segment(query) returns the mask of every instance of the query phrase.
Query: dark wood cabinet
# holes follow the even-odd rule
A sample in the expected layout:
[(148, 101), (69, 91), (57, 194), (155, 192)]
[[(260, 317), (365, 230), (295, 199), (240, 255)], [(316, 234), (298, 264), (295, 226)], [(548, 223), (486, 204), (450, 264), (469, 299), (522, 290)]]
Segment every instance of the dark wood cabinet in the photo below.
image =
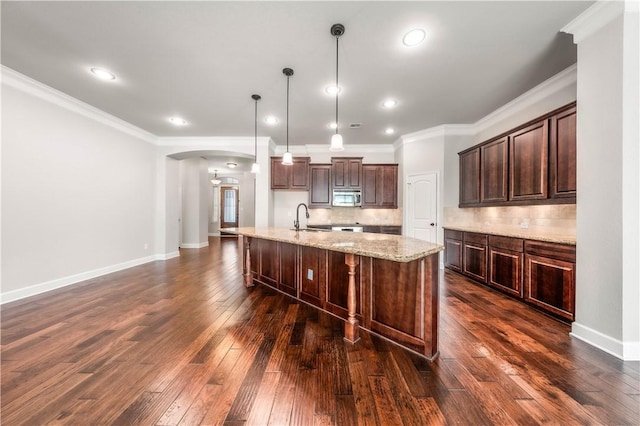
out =
[(550, 118), (550, 137), (549, 144), (550, 148), (549, 157), (549, 197), (554, 198), (576, 198), (576, 170), (577, 166), (576, 153), (576, 107), (573, 106), (568, 109), (560, 112)]
[(259, 248), (259, 269), (258, 274), (261, 281), (275, 288), (278, 288), (278, 284), (280, 280), (280, 247), (277, 242), (268, 240), (261, 240)]
[(486, 202), (507, 201), (508, 197), (508, 138), (504, 137), (497, 140), (485, 144), (480, 147), (480, 157), (481, 161), (480, 174), (480, 202)]
[(463, 248), (463, 273), (481, 282), (486, 283), (487, 281), (487, 235), (466, 232), (464, 233)]
[(462, 272), (462, 258), (463, 254), (462, 250), (463, 242), (463, 232), (459, 231), (445, 229), (444, 234), (445, 251), (444, 252), (444, 263), (447, 268), (460, 272)]
[(332, 157), (332, 178), (333, 182), (332, 187), (335, 189), (362, 189), (362, 157)]
[(476, 148), (459, 153), (459, 203), (460, 207), (467, 205), (474, 205), (480, 203), (480, 148), (476, 146)]
[(326, 284), (326, 261), (327, 251), (307, 246), (300, 246), (301, 253), (300, 260), (300, 280), (299, 297), (304, 301), (318, 307), (323, 307), (324, 296), (323, 293)]
[(575, 320), (575, 246), (534, 241), (525, 241), (525, 270), (524, 275), (525, 285), (524, 300), (556, 315), (571, 321)]
[(362, 188), (362, 208), (397, 208), (397, 190), (398, 168), (398, 164), (367, 164), (362, 166), (363, 183)]
[(510, 294), (519, 298), (523, 298), (523, 278), (522, 276), (524, 243), (522, 239), (498, 236), (489, 235), (489, 271), (488, 284), (493, 287)]
[(310, 164), (309, 169), (309, 174), (310, 180), (309, 184), (310, 188), (309, 195), (309, 208), (331, 208), (331, 202), (332, 193), (331, 184), (331, 174), (332, 168), (331, 164)]
[(279, 244), (280, 254), (280, 269), (278, 285), (278, 289), (285, 293), (295, 296), (297, 295), (296, 283), (297, 263), (297, 254), (298, 246), (292, 244), (282, 243)]
[(282, 157), (271, 157), (271, 189), (278, 190), (309, 190), (309, 157), (293, 157), (293, 165), (290, 166), (282, 165)]
[(543, 120), (513, 133), (509, 137), (509, 200), (523, 200), (546, 199), (548, 192), (548, 120)]
[[(326, 299), (326, 310), (346, 320), (348, 317), (347, 291), (348, 287), (345, 283), (345, 279), (348, 275), (348, 267), (345, 263), (345, 253), (330, 251), (328, 254), (328, 269), (327, 271), (328, 279)], [(361, 298), (361, 268), (356, 268), (356, 273), (355, 277), (356, 289), (357, 316), (360, 321), (362, 311)], [(357, 263), (360, 263), (360, 258)]]

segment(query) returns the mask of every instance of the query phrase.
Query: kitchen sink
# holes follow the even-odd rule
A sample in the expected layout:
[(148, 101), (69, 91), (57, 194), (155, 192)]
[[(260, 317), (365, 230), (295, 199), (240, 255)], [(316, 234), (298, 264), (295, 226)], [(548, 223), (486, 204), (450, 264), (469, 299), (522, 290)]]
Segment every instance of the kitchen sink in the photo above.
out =
[[(300, 231), (298, 232), (327, 232), (330, 231), (326, 229), (312, 228), (301, 228), (297, 230)], [(296, 229), (294, 228), (289, 229), (295, 231), (296, 231)]]

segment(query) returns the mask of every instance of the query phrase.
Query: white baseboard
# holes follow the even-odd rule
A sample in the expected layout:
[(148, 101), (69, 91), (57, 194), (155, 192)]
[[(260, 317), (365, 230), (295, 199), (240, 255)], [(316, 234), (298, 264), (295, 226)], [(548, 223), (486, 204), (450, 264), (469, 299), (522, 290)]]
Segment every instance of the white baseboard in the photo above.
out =
[(0, 304), (4, 304), (10, 302), (37, 295), (49, 291), (90, 279), (136, 266), (157, 260), (157, 255), (154, 255), (128, 261), (113, 265), (53, 280), (0, 294)]
[(180, 246), (180, 248), (191, 249), (197, 249), (202, 248), (210, 246), (209, 245), (208, 241), (204, 242), (198, 243), (182, 243)]
[(173, 252), (164, 254), (158, 254), (155, 256), (156, 260), (166, 260), (180, 256), (180, 252), (178, 251)]
[(640, 342), (625, 342), (611, 337), (584, 325), (574, 322), (572, 328), (570, 335), (608, 353), (624, 361), (636, 361), (640, 360)]

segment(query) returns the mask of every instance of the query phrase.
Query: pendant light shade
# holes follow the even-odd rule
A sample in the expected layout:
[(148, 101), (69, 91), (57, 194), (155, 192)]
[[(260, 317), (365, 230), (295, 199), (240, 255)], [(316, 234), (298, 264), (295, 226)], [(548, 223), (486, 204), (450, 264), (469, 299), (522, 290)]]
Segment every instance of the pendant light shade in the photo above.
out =
[(251, 167), (251, 173), (255, 174), (260, 173), (260, 166), (257, 161), (257, 106), (258, 102), (261, 98), (261, 96), (257, 94), (253, 94), (251, 97), (255, 102), (254, 126), (254, 161)]
[[(338, 119), (339, 103), (339, 90), (336, 90), (336, 102), (335, 113), (336, 117), (335, 121), (336, 125), (336, 133), (331, 137), (330, 151), (336, 152), (344, 150), (343, 140), (341, 135), (339, 133), (339, 123)], [(336, 78), (335, 87), (339, 89), (339, 60), (338, 53), (339, 41), (339, 37), (344, 34), (345, 28), (342, 24), (334, 24), (331, 28), (330, 32), (336, 39)]]
[(215, 186), (220, 185), (222, 181), (221, 180), (217, 178), (217, 170), (218, 169), (214, 170), (214, 179), (211, 179), (211, 183)]
[(286, 107), (286, 151), (283, 156), (282, 163), (284, 165), (293, 165), (293, 160), (292, 155), (289, 151), (289, 90), (289, 82), (290, 78), (295, 72), (290, 68), (284, 68), (283, 72), (287, 77)]

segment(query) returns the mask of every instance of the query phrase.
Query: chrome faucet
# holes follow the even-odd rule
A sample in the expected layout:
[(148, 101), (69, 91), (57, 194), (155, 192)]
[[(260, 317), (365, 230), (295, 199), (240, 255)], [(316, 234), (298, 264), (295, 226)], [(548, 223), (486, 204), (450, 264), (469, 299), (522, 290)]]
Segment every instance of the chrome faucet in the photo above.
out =
[(307, 205), (305, 203), (301, 203), (297, 206), (296, 213), (296, 219), (294, 222), (294, 227), (296, 231), (298, 231), (300, 227), (299, 224), (299, 208), (302, 206), (304, 206), (306, 214), (306, 215), (307, 220), (309, 217), (309, 213)]

